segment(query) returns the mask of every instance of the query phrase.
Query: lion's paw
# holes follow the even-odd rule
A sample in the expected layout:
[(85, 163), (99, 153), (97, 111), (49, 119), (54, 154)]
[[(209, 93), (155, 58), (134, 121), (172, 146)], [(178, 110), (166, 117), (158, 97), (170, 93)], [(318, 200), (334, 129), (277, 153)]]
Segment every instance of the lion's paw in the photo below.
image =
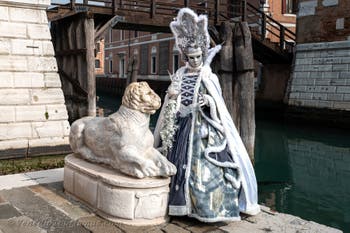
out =
[(163, 176), (165, 177), (175, 175), (177, 171), (176, 167), (162, 155), (159, 155), (156, 162), (158, 169), (159, 167), (159, 176)]

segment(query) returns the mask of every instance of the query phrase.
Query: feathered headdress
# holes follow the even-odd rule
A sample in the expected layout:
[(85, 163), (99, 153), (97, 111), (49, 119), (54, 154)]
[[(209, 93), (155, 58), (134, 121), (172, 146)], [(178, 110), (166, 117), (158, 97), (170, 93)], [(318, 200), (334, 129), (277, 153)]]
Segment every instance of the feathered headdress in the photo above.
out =
[(177, 17), (174, 21), (170, 23), (170, 27), (175, 37), (176, 45), (183, 55), (185, 55), (195, 50), (201, 49), (204, 61), (207, 57), (208, 51), (210, 44), (210, 39), (207, 27), (208, 27), (208, 20), (206, 15), (198, 15), (192, 10), (188, 8), (182, 8), (178, 13)]

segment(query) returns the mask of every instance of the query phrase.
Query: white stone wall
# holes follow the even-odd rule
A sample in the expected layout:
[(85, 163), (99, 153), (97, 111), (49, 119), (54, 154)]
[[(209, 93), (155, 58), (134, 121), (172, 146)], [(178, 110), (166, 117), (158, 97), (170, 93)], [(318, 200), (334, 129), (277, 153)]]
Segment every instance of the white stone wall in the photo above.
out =
[[(64, 98), (60, 80), (57, 71), (57, 66), (46, 13), (46, 9), (50, 3), (50, 0), (0, 0), (0, 158), (10, 154), (14, 157), (30, 155), (31, 147), (60, 147), (68, 145), (68, 135), (70, 129), (67, 112), (64, 102)], [(18, 153), (10, 152), (17, 149)], [(28, 154), (22, 154), (24, 150)]]
[(314, 43), (296, 45), (296, 56), (294, 70), (292, 77), (291, 88), (289, 96), (289, 104), (297, 106), (320, 108), (325, 108), (339, 110), (350, 110), (350, 41), (342, 41), (338, 42)]

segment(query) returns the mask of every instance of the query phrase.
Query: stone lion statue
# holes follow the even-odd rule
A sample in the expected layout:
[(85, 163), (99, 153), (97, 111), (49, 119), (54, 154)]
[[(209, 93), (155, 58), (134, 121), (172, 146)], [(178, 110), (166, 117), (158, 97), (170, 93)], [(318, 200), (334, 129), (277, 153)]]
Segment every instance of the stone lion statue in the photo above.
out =
[(140, 178), (151, 176), (170, 176), (176, 174), (176, 167), (171, 163), (158, 151), (153, 146), (154, 138), (149, 128), (150, 116), (161, 106), (161, 101), (159, 97), (149, 86), (146, 82), (134, 82), (127, 87), (122, 100), (122, 104), (117, 112), (107, 117), (84, 117), (72, 123), (69, 139), (73, 152), (78, 153), (85, 159), (92, 162), (108, 164), (117, 170), (123, 173)]

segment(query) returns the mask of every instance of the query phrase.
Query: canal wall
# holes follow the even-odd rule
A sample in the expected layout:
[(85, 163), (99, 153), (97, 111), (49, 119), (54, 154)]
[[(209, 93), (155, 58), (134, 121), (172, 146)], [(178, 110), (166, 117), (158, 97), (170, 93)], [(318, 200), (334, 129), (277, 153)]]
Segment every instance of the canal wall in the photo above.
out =
[(70, 150), (68, 140), (68, 136), (70, 128), (62, 90), (59, 76), (57, 72), (57, 66), (46, 14), (46, 9), (50, 4), (50, 0), (0, 0), (0, 130), (0, 159), (17, 157), (34, 156), (44, 154), (50, 154), (65, 153)]
[(291, 78), (291, 87), (288, 101), (289, 105), (307, 107), (320, 108), (324, 108), (336, 110), (350, 110), (350, 41), (340, 41), (336, 42), (309, 43), (297, 45), (296, 50), (294, 71)]
[(263, 101), (266, 102), (272, 102), (273, 104), (278, 103), (283, 103), (284, 98), (290, 76), (291, 70), (291, 64), (264, 64), (262, 69), (261, 80), (258, 86), (255, 98), (258, 103)]

